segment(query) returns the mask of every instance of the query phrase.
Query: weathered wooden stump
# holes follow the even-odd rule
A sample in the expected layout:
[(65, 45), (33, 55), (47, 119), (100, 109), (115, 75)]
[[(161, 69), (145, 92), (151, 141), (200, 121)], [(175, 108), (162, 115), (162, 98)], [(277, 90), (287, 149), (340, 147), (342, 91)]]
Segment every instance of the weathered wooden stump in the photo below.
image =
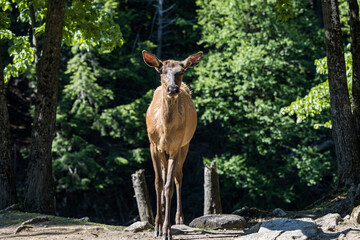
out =
[(215, 160), (211, 162), (210, 167), (209, 165), (205, 165), (204, 172), (204, 215), (213, 214), (222, 214), (222, 210), (220, 194), (219, 179), (216, 168), (216, 162)]
[(133, 186), (137, 203), (140, 219), (143, 222), (147, 222), (153, 225), (154, 225), (154, 221), (151, 204), (149, 199), (149, 195), (147, 187), (145, 178), (144, 169), (141, 169), (132, 174), (132, 178)]

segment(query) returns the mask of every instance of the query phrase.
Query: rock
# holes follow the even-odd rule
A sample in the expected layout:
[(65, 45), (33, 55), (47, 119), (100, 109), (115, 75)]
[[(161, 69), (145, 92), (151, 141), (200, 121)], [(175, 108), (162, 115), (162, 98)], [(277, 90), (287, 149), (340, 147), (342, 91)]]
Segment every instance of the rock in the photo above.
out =
[(341, 233), (338, 237), (339, 240), (343, 240), (346, 239), (346, 235), (343, 233)]
[(258, 232), (260, 228), (262, 223), (260, 222), (257, 223), (253, 226), (249, 228), (249, 229), (245, 232), (249, 234), (252, 233), (256, 233)]
[(310, 218), (301, 218), (297, 219), (276, 219), (268, 221), (262, 223), (261, 227), (258, 232), (262, 232), (276, 230), (282, 230), (286, 231), (301, 230), (305, 233), (311, 235), (312, 235), (316, 234), (317, 230), (315, 222)]
[(153, 226), (149, 223), (145, 221), (143, 222), (137, 221), (139, 222), (136, 222), (132, 224), (128, 227), (123, 230), (128, 231), (137, 232), (142, 231), (153, 228)]
[[(359, 240), (359, 229), (357, 228), (351, 228), (346, 231), (346, 230), (341, 233), (339, 237), (338, 239), (341, 240), (339, 239), (348, 240)], [(340, 237), (342, 235), (343, 235), (343, 238)]]
[(250, 234), (243, 236), (240, 237), (235, 239), (236, 240), (277, 240), (278, 238), (284, 231), (267, 231), (269, 232), (256, 233)]
[(234, 229), (245, 228), (247, 224), (245, 218), (237, 215), (231, 214), (209, 214), (211, 215), (207, 215), (194, 219), (189, 225), (190, 227), (201, 228), (217, 228)]
[(310, 218), (301, 218), (297, 219), (277, 219), (265, 222), (263, 222), (260, 229), (259, 228), (259, 233), (271, 231), (285, 231), (275, 239), (279, 240), (284, 239), (284, 240), (289, 239), (307, 239), (312, 237), (317, 234), (317, 228), (315, 222)]
[(240, 209), (236, 210), (231, 214), (234, 214), (242, 216), (244, 215), (249, 211), (249, 207), (245, 206)]
[(360, 225), (360, 205), (358, 205), (358, 206), (354, 208), (351, 214), (350, 220), (356, 223), (359, 223)]
[(288, 214), (286, 212), (279, 208), (277, 208), (272, 211), (272, 215), (276, 217), (284, 217)]
[(277, 240), (287, 240), (291, 239), (304, 240), (308, 240), (313, 239), (314, 236), (311, 236), (311, 237), (303, 233), (302, 230), (294, 230), (292, 231), (285, 231), (279, 235), (276, 239)]
[(342, 219), (339, 213), (330, 213), (326, 215), (315, 220), (315, 223), (324, 231), (335, 231), (336, 226), (337, 226)]
[(350, 220), (350, 215), (346, 215), (343, 219), (345, 221)]
[(264, 216), (268, 214), (268, 212), (261, 210), (260, 210), (256, 208), (250, 208), (246, 206), (244, 206), (244, 207), (240, 209), (233, 212), (232, 214), (238, 215), (246, 218), (247, 219), (251, 218), (255, 218)]
[(248, 240), (252, 239), (261, 240), (276, 240), (301, 239), (305, 240), (306, 239), (310, 239), (316, 236), (317, 232), (316, 224), (312, 219), (308, 218), (300, 218), (298, 219), (278, 219), (267, 221), (262, 223), (260, 228), (258, 232), (237, 238), (237, 240)]
[(86, 216), (84, 217), (79, 219), (79, 221), (90, 221), (90, 218)]
[(180, 225), (172, 225), (171, 228), (172, 235), (177, 235), (189, 233), (200, 233), (204, 232), (202, 230), (198, 228), (193, 228), (182, 224)]

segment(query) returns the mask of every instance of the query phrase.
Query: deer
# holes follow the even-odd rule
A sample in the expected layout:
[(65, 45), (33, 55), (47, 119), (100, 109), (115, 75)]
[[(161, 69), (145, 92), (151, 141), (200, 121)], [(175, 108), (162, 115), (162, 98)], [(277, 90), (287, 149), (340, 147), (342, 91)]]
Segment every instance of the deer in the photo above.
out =
[(197, 124), (197, 113), (191, 95), (191, 91), (187, 85), (183, 82), (183, 75), (186, 70), (194, 67), (200, 62), (203, 52), (199, 52), (188, 57), (184, 61), (169, 60), (161, 61), (154, 55), (144, 50), (142, 52), (144, 62), (161, 74), (161, 85), (154, 91), (153, 98), (146, 112), (146, 123), (148, 136), (150, 143), (150, 150), (155, 176), (156, 206), (155, 228), (154, 235), (156, 237), (163, 236), (161, 240), (172, 240), (170, 218), (170, 213), (171, 201), (174, 190), (174, 183), (175, 181), (177, 196), (177, 206), (175, 220), (175, 224), (184, 224), (184, 216), (182, 211), (181, 194), (181, 190), (183, 175), (182, 169), (189, 149), (190, 142), (195, 132)]

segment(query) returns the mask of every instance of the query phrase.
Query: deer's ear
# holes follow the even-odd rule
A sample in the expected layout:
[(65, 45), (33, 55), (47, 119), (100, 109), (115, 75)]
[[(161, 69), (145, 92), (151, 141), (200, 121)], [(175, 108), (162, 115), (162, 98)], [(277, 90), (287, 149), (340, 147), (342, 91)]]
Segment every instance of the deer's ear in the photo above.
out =
[(189, 56), (188, 58), (183, 61), (182, 60), (185, 69), (192, 68), (196, 66), (200, 61), (202, 57), (203, 53), (202, 51), (199, 52)]
[(160, 72), (160, 68), (161, 68), (163, 64), (162, 63), (156, 56), (144, 50), (143, 49), (142, 53), (144, 61), (148, 66), (153, 67), (159, 72)]

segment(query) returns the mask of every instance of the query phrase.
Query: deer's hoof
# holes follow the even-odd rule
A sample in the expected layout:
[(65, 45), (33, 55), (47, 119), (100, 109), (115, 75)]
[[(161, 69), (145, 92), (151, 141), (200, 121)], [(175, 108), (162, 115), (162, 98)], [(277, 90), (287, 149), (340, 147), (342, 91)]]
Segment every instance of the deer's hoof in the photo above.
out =
[(183, 221), (184, 218), (182, 214), (176, 214), (175, 221), (176, 225), (184, 224), (184, 219)]
[(162, 230), (161, 232), (162, 227), (161, 224), (156, 224), (154, 233), (154, 237), (158, 237), (162, 236)]
[(169, 227), (165, 228), (163, 230), (163, 235), (162, 240), (172, 240), (171, 228)]

